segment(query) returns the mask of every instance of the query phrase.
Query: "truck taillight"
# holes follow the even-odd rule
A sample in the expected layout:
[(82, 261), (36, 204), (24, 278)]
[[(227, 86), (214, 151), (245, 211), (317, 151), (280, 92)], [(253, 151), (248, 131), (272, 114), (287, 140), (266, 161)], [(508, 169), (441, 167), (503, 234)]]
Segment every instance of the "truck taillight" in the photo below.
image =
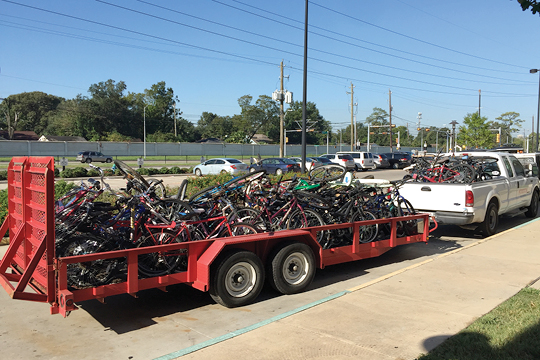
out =
[(466, 197), (465, 206), (468, 207), (473, 207), (474, 205), (474, 195), (472, 191), (471, 190), (467, 190), (466, 193)]

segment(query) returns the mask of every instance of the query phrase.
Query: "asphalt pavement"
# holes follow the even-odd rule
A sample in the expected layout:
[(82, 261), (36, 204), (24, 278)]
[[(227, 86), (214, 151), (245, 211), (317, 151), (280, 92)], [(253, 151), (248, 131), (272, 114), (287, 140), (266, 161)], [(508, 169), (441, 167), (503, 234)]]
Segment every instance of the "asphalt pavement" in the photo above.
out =
[[(414, 359), (422, 353), (426, 353), (527, 286), (540, 289), (540, 244), (538, 238), (540, 223), (538, 218), (485, 239), (479, 239), (467, 245), (414, 264), (371, 281), (347, 288), (336, 294), (284, 313), (276, 309), (276, 316), (247, 327), (173, 352), (163, 353), (159, 360), (177, 359), (314, 359)], [(73, 351), (73, 358), (81, 351), (91, 351), (93, 344), (81, 344)], [(143, 353), (138, 353), (134, 344), (134, 359), (148, 359)], [(167, 338), (174, 343), (174, 336), (188, 336), (181, 332), (168, 334)], [(25, 315), (4, 311), (2, 316), (20, 317)], [(50, 350), (51, 341), (34, 343)], [(7, 246), (0, 246), (0, 256), (4, 256)], [(10, 330), (0, 326), (0, 336)], [(147, 345), (153, 347), (153, 340), (149, 337)], [(64, 355), (69, 356), (69, 349), (63, 348)], [(35, 341), (36, 333), (28, 334)], [(7, 343), (4, 339), (3, 346), (15, 346)], [(178, 184), (184, 179), (177, 176)], [(110, 356), (115, 357), (113, 348)], [(23, 300), (9, 300), (17, 303)], [(124, 180), (118, 178), (119, 185)]]
[(540, 223), (538, 218), (525, 224), (387, 275), (365, 284), (348, 289), (330, 298), (324, 299), (293, 312), (280, 315), (255, 325), (206, 342), (165, 355), (158, 359), (242, 359), (367, 359), (371, 360), (404, 359), (414, 359), (421, 354), (428, 352), (527, 286), (540, 289), (540, 243), (537, 235), (540, 231)]

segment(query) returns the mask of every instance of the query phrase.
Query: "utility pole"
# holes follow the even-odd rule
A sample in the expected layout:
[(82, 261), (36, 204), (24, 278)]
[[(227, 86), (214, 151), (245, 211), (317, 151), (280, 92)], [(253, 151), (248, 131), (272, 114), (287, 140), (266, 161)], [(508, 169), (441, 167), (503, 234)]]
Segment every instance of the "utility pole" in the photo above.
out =
[(480, 116), (481, 112), (481, 90), (478, 90), (479, 94), (479, 100), (478, 113), (479, 119), (481, 115)]
[(173, 102), (174, 108), (174, 132), (176, 138), (177, 136), (177, 126), (176, 109), (176, 103), (175, 101)]
[(284, 95), (283, 97), (284, 89), (284, 84), (283, 77), (284, 79), (283, 70), (283, 59), (280, 64), (280, 89), (282, 96), (281, 94), (280, 101), (280, 157), (284, 157), (284, 153), (285, 139), (286, 136), (284, 126)]
[(391, 96), (391, 92), (389, 88), (389, 117), (390, 131), (389, 129), (390, 137), (390, 152), (393, 153), (393, 149), (392, 134), (392, 113)]
[(353, 151), (354, 151), (353, 145), (355, 141), (354, 140), (354, 95), (354, 87), (352, 81), (351, 83), (351, 128), (351, 137), (350, 150)]
[(417, 117), (418, 121), (417, 126), (418, 131), (420, 131), (421, 135), (421, 148), (423, 151), (423, 131), (421, 129), (421, 125), (422, 113), (420, 112), (418, 112), (418, 116)]

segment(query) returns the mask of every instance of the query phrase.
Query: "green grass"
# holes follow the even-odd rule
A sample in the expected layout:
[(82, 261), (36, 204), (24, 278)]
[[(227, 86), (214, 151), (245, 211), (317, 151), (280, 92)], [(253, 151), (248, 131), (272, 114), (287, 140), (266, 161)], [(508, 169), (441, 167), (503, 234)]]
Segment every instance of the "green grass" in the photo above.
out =
[(477, 320), (461, 332), (450, 338), (426, 355), (419, 356), (418, 360), (437, 360), (441, 359), (450, 360), (527, 360), (540, 359), (540, 291), (532, 288), (526, 288), (487, 314)]

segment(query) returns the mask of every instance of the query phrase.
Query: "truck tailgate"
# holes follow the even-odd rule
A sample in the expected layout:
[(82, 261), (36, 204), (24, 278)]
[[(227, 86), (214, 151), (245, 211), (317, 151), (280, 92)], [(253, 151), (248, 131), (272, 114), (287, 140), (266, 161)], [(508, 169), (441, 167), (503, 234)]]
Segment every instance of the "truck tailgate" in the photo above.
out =
[(440, 183), (427, 183), (411, 182), (403, 185), (399, 190), (401, 195), (410, 201), (414, 208), (418, 210), (424, 210), (430, 212), (442, 211), (451, 212), (466, 212), (465, 201), (466, 190), (470, 189), (470, 185), (462, 184)]

